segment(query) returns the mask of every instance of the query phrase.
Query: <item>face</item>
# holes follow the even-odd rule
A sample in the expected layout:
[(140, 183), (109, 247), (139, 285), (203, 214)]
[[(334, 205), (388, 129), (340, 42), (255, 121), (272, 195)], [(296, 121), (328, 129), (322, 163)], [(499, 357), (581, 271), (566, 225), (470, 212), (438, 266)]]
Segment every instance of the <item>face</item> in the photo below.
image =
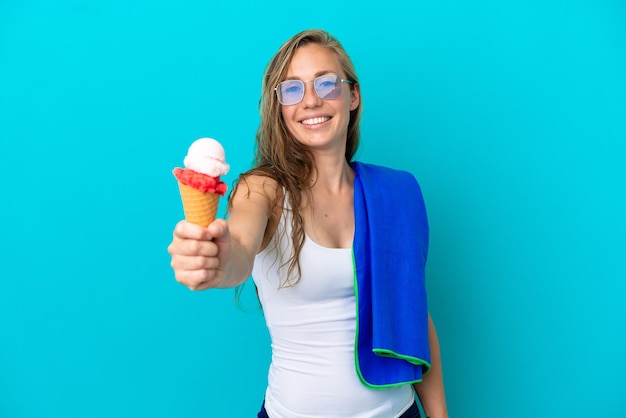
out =
[(334, 150), (344, 155), (350, 111), (358, 107), (360, 99), (358, 84), (351, 89), (348, 83), (342, 82), (342, 93), (337, 99), (326, 100), (320, 99), (314, 89), (313, 82), (307, 82), (327, 73), (337, 75), (342, 79), (347, 78), (337, 57), (332, 51), (317, 44), (309, 44), (297, 49), (291, 61), (285, 79), (297, 79), (305, 81), (305, 94), (301, 102), (294, 105), (281, 105), (282, 115), (288, 130), (295, 139), (314, 150)]

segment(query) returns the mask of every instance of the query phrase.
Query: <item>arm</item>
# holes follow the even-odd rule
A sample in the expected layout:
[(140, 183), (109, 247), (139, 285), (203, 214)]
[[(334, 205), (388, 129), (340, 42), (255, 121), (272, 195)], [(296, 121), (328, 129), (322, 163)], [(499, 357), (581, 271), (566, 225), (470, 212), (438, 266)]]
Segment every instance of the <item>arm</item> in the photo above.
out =
[(429, 335), (428, 335), (431, 354), (431, 368), (429, 372), (420, 383), (415, 383), (414, 387), (417, 392), (426, 414), (429, 418), (447, 418), (448, 416), (444, 389), (442, 368), (439, 343), (434, 324), (429, 314), (428, 318), (429, 324)]
[(177, 281), (193, 290), (201, 290), (218, 287), (222, 288), (238, 286), (250, 276), (255, 256), (265, 242), (269, 240), (267, 228), (271, 213), (270, 202), (274, 199), (277, 187), (275, 181), (263, 176), (249, 176), (246, 180), (240, 182), (232, 198), (229, 220), (217, 219), (206, 228), (183, 221), (179, 222), (175, 228), (172, 242), (167, 249), (172, 258), (171, 263)]

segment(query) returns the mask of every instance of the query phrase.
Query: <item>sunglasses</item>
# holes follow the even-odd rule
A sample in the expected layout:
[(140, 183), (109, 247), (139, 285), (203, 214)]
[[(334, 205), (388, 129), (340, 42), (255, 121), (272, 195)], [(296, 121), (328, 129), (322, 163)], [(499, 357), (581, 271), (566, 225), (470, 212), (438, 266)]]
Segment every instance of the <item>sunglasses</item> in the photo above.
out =
[(342, 82), (354, 84), (354, 80), (340, 79), (338, 75), (331, 74), (319, 76), (313, 80), (286, 80), (278, 84), (275, 89), (279, 102), (283, 105), (294, 105), (299, 103), (303, 100), (305, 92), (305, 83), (312, 81), (314, 86), (314, 90), (320, 99), (327, 100), (337, 99), (342, 94)]

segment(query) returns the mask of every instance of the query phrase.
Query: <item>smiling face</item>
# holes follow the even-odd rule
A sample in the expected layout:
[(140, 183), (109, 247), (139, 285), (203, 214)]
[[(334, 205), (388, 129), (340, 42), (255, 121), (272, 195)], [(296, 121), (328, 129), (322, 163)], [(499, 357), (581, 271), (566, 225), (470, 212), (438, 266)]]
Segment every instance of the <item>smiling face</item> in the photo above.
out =
[(304, 97), (301, 102), (294, 105), (281, 105), (281, 110), (284, 121), (289, 132), (296, 140), (312, 149), (335, 150), (344, 155), (350, 111), (357, 108), (360, 102), (359, 85), (354, 85), (351, 89), (349, 84), (343, 82), (341, 95), (337, 99), (324, 100), (319, 97), (314, 89), (312, 80), (322, 75), (329, 74), (334, 74), (345, 80), (346, 76), (337, 57), (332, 51), (317, 44), (313, 43), (298, 48), (292, 58), (285, 79), (296, 79), (306, 81)]

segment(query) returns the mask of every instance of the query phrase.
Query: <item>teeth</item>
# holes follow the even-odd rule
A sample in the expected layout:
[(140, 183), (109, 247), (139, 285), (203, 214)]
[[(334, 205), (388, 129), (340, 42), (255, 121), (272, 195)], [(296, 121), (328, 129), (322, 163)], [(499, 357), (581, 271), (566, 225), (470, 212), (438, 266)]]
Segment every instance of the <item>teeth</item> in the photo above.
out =
[(301, 121), (302, 124), (308, 125), (319, 124), (327, 121), (330, 120), (330, 117), (318, 117), (314, 118), (308, 119)]

